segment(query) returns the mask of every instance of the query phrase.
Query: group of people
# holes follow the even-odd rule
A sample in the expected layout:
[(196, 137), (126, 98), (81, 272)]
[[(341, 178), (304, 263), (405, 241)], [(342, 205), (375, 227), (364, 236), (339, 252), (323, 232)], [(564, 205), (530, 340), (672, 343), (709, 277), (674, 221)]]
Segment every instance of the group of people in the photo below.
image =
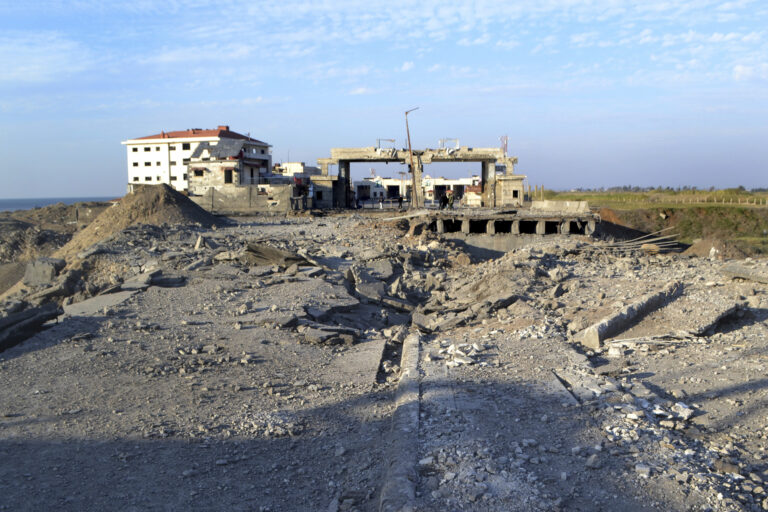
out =
[(446, 194), (443, 194), (440, 198), (439, 209), (442, 210), (447, 208), (452, 210), (454, 206), (454, 195), (452, 191), (450, 191)]

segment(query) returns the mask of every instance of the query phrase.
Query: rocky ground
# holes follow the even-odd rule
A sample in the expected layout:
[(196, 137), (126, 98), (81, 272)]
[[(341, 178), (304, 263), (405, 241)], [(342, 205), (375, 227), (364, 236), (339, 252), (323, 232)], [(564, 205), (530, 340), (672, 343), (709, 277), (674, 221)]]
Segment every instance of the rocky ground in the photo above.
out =
[[(768, 285), (723, 274), (723, 260), (614, 250), (606, 243), (584, 237), (528, 236), (528, 246), (494, 260), (478, 261), (462, 248), (431, 233), (408, 237), (405, 221), (386, 221), (388, 214), (242, 218), (223, 224), (130, 225), (92, 246), (67, 252), (66, 268), (53, 271), (52, 283), (23, 286), (5, 297), (5, 314), (51, 300), (63, 306), (64, 314), (30, 338), (0, 354), (0, 510), (377, 510), (397, 467), (413, 470), (411, 481), (395, 487), (408, 499), (396, 505), (404, 510), (768, 510), (767, 406)], [(681, 283), (679, 296), (590, 349), (577, 342), (584, 329), (672, 283)], [(405, 445), (391, 425), (398, 401), (404, 338), (416, 334), (418, 413)], [(768, 274), (766, 260), (743, 260), (738, 263), (758, 275)]]

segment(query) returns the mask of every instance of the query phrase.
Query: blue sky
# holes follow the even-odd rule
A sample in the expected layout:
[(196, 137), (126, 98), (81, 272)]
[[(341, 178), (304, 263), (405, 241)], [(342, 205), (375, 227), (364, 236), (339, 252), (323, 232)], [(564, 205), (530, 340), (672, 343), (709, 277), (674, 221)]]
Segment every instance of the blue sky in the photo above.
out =
[[(0, 0), (0, 139), (2, 184), (0, 197), (84, 196), (120, 195), (124, 192), (127, 172), (122, 140), (166, 131), (223, 124), (273, 144), (273, 160), (314, 162), (335, 147), (372, 146), (378, 138), (396, 138), (398, 147), (406, 146), (403, 111), (418, 106), (410, 118), (413, 147), (437, 147), (439, 138), (459, 138), (463, 146), (498, 147), (500, 135), (509, 135), (509, 152), (519, 157), (518, 172), (529, 175), (529, 182), (555, 189), (621, 185), (768, 186), (768, 4), (761, 0), (694, 0), (629, 2), (617, 0), (540, 0), (535, 2), (269, 1), (206, 0), (46, 1)], [(464, 177), (476, 167), (453, 165), (443, 168), (426, 167), (428, 173)], [(380, 175), (396, 175), (395, 166), (375, 166)], [(367, 175), (368, 167), (356, 166), (352, 172)]]

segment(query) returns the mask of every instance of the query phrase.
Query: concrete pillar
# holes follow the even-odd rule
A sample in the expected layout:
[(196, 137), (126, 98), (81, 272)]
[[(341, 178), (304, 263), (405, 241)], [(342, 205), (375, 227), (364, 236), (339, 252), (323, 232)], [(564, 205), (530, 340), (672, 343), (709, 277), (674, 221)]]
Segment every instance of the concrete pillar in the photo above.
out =
[(596, 228), (596, 222), (593, 220), (589, 220), (586, 227), (585, 232), (586, 235), (591, 235), (595, 232)]
[(469, 234), (470, 232), (470, 222), (467, 218), (462, 220), (461, 228), (461, 232), (465, 234)]
[(536, 225), (536, 234), (539, 235), (544, 235), (546, 232), (546, 224), (544, 220), (539, 220)]
[(481, 164), (481, 177), (482, 195), (483, 207), (496, 207), (496, 199), (495, 162), (491, 161), (483, 161)]
[(414, 158), (414, 167), (412, 170), (412, 187), (411, 208), (422, 208), (424, 205), (424, 197), (422, 185), (422, 179), (423, 165), (421, 162), (420, 158)]
[(561, 223), (560, 228), (560, 230), (561, 234), (569, 234), (570, 232), (570, 222), (572, 222), (568, 219), (566, 219)]
[(436, 232), (439, 233), (444, 233), (445, 229), (444, 220), (440, 218), (439, 217), (436, 221)]
[(338, 166), (339, 172), (338, 176), (339, 184), (339, 198), (334, 197), (334, 202), (340, 207), (345, 208), (351, 205), (349, 203), (350, 175), (350, 162), (345, 160), (339, 160)]
[(495, 221), (493, 220), (488, 220), (487, 223), (486, 229), (486, 233), (492, 235), (496, 233), (495, 228)]
[(511, 228), (511, 234), (518, 235), (520, 234), (520, 221), (515, 219), (512, 223)]

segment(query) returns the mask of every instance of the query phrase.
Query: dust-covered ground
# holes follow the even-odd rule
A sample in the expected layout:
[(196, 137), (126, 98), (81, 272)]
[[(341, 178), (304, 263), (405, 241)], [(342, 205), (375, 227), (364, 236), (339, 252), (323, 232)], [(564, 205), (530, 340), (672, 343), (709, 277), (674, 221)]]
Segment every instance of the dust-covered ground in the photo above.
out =
[[(433, 233), (407, 237), (404, 222), (354, 214), (242, 218), (206, 227), (198, 220), (160, 227), (135, 222), (90, 246), (66, 251), (70, 295), (45, 295), (45, 287), (21, 287), (5, 304), (32, 296), (52, 298), (64, 305), (65, 314), (36, 335), (0, 354), (0, 504), (6, 510), (377, 510), (392, 462), (413, 466), (412, 497), (402, 510), (766, 510), (766, 440), (768, 284), (726, 277), (723, 260), (613, 251), (606, 243), (583, 237), (527, 236), (527, 247), (484, 262)], [(411, 433), (417, 451), (400, 451), (391, 427), (400, 370), (402, 341), (407, 333), (418, 333), (418, 419)], [(675, 281), (683, 286), (679, 297), (590, 350), (576, 342), (585, 328)], [(743, 260), (738, 263), (757, 273), (768, 274), (766, 260)]]

